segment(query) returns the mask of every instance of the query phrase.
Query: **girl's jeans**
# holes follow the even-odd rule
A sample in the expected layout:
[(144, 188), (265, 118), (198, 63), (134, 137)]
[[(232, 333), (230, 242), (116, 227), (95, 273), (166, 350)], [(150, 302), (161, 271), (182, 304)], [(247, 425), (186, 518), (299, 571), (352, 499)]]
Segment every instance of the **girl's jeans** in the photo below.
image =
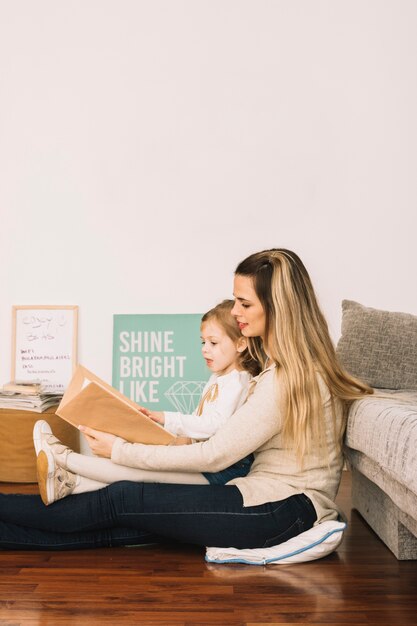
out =
[(249, 472), (254, 459), (254, 455), (250, 454), (226, 469), (213, 473), (203, 472), (203, 474), (210, 484), (224, 485), (228, 482), (235, 478), (246, 476)]
[(153, 542), (161, 538), (205, 546), (248, 548), (265, 547), (280, 543), (312, 527), (317, 518), (315, 510), (309, 498), (301, 493), (286, 499), (258, 506), (244, 507), (242, 497), (237, 487), (224, 485), (180, 485), (128, 482), (123, 480), (98, 491), (71, 496), (45, 507), (39, 496), (0, 494), (0, 548), (30, 550), (63, 550), (128, 545)]

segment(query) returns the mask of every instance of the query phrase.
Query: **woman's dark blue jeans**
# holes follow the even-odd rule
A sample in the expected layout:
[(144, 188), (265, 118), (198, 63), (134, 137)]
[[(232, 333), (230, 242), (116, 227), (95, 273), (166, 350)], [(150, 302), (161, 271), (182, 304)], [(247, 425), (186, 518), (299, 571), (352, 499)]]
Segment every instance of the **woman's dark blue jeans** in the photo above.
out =
[(45, 507), (39, 496), (0, 494), (0, 549), (64, 550), (142, 544), (156, 541), (160, 538), (205, 546), (248, 548), (266, 547), (281, 543), (312, 527), (317, 518), (315, 510), (309, 498), (302, 493), (283, 500), (252, 507), (244, 507), (242, 497), (237, 487), (224, 485), (178, 485), (128, 482), (122, 481), (95, 492), (71, 496)]

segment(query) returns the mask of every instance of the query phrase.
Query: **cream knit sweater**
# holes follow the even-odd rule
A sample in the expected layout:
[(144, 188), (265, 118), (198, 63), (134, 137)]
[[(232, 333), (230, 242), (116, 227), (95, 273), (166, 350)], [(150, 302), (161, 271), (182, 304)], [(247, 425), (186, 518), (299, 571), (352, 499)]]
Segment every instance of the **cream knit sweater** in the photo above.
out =
[[(205, 472), (216, 472), (230, 466), (253, 451), (255, 458), (250, 472), (246, 477), (234, 479), (229, 483), (237, 486), (242, 494), (245, 506), (253, 506), (280, 500), (298, 493), (304, 493), (313, 501), (317, 514), (317, 522), (337, 518), (339, 512), (334, 502), (339, 485), (343, 463), (342, 454), (334, 443), (334, 432), (329, 391), (320, 378), (320, 387), (323, 398), (327, 440), (329, 453), (327, 457), (318, 452), (305, 457), (302, 471), (297, 463), (294, 453), (283, 448), (281, 438), (282, 414), (279, 401), (279, 384), (273, 364), (252, 380), (248, 399), (208, 441), (181, 446), (160, 446), (129, 443), (118, 437), (113, 445), (111, 458), (114, 463), (150, 470)], [(340, 407), (336, 418), (340, 422), (342, 414)]]

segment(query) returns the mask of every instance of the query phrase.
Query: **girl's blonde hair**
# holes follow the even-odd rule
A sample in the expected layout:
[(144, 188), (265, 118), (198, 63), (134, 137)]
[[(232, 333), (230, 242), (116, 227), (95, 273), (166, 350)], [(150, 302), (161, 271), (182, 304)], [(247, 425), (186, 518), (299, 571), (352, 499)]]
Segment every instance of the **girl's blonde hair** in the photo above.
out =
[(309, 275), (301, 260), (295, 253), (285, 249), (270, 249), (251, 255), (238, 265), (235, 274), (252, 278), (255, 291), (264, 309), (266, 320), (264, 342), (259, 338), (250, 338), (249, 347), (252, 354), (265, 365), (267, 357), (276, 364), (277, 374), (282, 381), (285, 393), (282, 436), (287, 445), (294, 446), (299, 461), (317, 446), (325, 445), (324, 411), (317, 373), (321, 375), (329, 390), (332, 403), (334, 428), (336, 429), (336, 418), (335, 401), (342, 402), (344, 418), (339, 432), (335, 430), (336, 442), (341, 446), (348, 407), (351, 402), (373, 392), (372, 388), (349, 374), (341, 367), (329, 334), (327, 323), (319, 307)]
[[(242, 339), (242, 335), (236, 321), (231, 315), (231, 311), (234, 305), (234, 301), (225, 299), (202, 316), (201, 324), (210, 320), (216, 321), (223, 329), (229, 338), (235, 343)], [(237, 355), (237, 362), (241, 369), (248, 371), (252, 376), (256, 376), (262, 369), (261, 364), (257, 358), (251, 354), (247, 347)]]

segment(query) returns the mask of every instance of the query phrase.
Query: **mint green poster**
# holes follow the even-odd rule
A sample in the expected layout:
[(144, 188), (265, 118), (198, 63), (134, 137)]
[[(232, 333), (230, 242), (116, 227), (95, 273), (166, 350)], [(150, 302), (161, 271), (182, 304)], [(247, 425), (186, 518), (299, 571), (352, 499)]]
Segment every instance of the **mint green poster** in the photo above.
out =
[(210, 375), (201, 353), (200, 324), (202, 315), (196, 314), (119, 314), (114, 316), (113, 351), (113, 368), (112, 383), (115, 388), (138, 404), (154, 410), (163, 410), (178, 411), (188, 414), (192, 413), (197, 406), (205, 384)]

